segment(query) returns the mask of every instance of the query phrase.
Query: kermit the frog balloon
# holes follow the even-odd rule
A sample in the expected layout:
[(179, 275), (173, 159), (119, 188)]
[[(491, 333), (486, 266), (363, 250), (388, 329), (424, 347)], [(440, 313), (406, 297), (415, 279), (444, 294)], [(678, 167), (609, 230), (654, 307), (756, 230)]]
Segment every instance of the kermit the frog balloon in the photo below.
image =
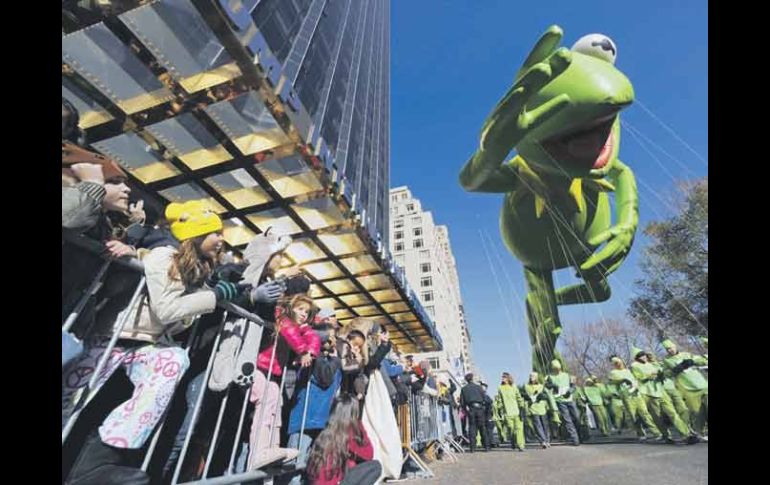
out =
[[(631, 248), (638, 222), (638, 194), (633, 173), (618, 157), (620, 138), (619, 112), (633, 102), (634, 92), (631, 83), (614, 65), (618, 50), (613, 41), (605, 35), (593, 34), (581, 38), (570, 50), (558, 47), (563, 35), (559, 26), (552, 26), (537, 42), (516, 76), (514, 83), (483, 124), (479, 147), (460, 172), (460, 183), (466, 191), (505, 194), (500, 220), (500, 229), (505, 245), (523, 264), (528, 290), (526, 305), (534, 368), (541, 372), (547, 371), (552, 359), (560, 357), (555, 347), (561, 328), (557, 306), (604, 301), (610, 297), (609, 275), (623, 263)], [(553, 271), (574, 266), (583, 283), (554, 289)], [(613, 191), (617, 215), (613, 224), (609, 195)], [(512, 149), (517, 153), (512, 159), (505, 161)]]

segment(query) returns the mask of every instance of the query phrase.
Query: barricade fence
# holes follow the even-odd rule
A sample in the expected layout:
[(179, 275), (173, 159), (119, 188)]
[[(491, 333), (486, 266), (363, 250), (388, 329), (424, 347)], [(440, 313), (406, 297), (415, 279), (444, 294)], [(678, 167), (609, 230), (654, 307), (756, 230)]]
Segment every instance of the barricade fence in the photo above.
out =
[[(273, 324), (246, 310), (228, 302), (220, 302), (217, 319), (212, 327), (211, 316), (197, 317), (191, 325), (184, 342), (174, 342), (192, 359), (206, 359), (205, 370), (196, 375), (180, 373), (171, 403), (183, 397), (189, 405), (182, 426), (184, 435), (166, 427), (172, 404), (167, 409), (142, 448), (144, 454), (140, 468), (149, 473), (171, 474), (170, 483), (175, 485), (182, 480), (187, 484), (216, 484), (223, 485), (270, 478), (278, 475), (295, 474), (303, 470), (292, 465), (278, 465), (259, 470), (247, 470), (248, 447), (243, 439), (244, 426), (255, 419), (264, 424), (266, 406), (262, 406), (259, 416), (249, 416), (251, 384), (241, 386), (232, 381), (224, 391), (212, 391), (209, 386), (216, 354), (225, 333), (225, 324), (235, 319), (244, 319), (250, 323), (248, 330), (259, 332), (257, 341), (261, 341), (266, 329), (273, 330)], [(133, 287), (127, 308), (119, 314), (112, 328), (111, 336), (100, 353), (87, 384), (70, 398), (68, 410), (63, 395), (62, 426), (62, 447), (67, 446), (70, 434), (85, 408), (95, 397), (116, 367), (110, 359), (120, 352), (119, 337), (133, 311), (148, 298), (142, 263), (134, 258), (123, 258), (104, 262), (91, 283), (62, 324), (63, 348), (65, 335), (74, 339), (71, 333), (86, 305), (116, 267), (129, 268), (140, 274), (138, 283)], [(395, 409), (404, 447), (418, 450), (451, 434), (450, 413), (454, 412), (449, 405), (439, 404), (436, 397), (420, 392), (410, 394), (408, 403)], [(103, 253), (104, 247), (95, 241), (63, 231), (65, 241), (97, 254)], [(214, 343), (201, 348), (202, 334), (215, 327)], [(172, 441), (171, 455), (158, 452), (161, 436)], [(272, 374), (278, 339), (274, 339), (267, 381), (278, 378)], [(308, 392), (305, 400), (300, 435), (304, 435), (310, 396)], [(90, 343), (89, 328), (80, 335), (87, 353)], [(282, 396), (288, 371), (284, 366), (280, 382), (280, 392)], [(260, 401), (265, 402), (269, 386), (266, 385)], [(184, 377), (189, 378), (189, 385), (179, 386)], [(207, 418), (216, 415), (213, 426), (210, 419), (201, 419), (205, 413)], [(258, 433), (254, 448), (258, 448), (260, 438)], [(207, 319), (208, 328), (204, 331), (202, 323)], [(67, 366), (77, 365), (77, 357)], [(172, 465), (174, 470), (159, 471)], [(237, 421), (225, 418), (238, 415)], [(85, 423), (92, 428), (100, 423)], [(194, 447), (198, 456), (191, 456)], [(203, 460), (196, 467), (195, 459)], [(277, 417), (274, 413), (272, 430)]]

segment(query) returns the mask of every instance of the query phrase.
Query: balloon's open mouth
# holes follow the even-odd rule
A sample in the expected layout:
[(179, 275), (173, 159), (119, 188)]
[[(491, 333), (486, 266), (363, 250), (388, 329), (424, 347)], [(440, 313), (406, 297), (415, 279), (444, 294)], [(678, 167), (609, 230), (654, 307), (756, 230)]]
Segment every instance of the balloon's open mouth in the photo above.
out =
[(612, 129), (617, 116), (617, 112), (601, 117), (545, 140), (541, 145), (553, 158), (554, 163), (563, 164), (568, 164), (576, 168), (592, 170), (605, 168), (611, 155), (613, 146), (616, 142)]

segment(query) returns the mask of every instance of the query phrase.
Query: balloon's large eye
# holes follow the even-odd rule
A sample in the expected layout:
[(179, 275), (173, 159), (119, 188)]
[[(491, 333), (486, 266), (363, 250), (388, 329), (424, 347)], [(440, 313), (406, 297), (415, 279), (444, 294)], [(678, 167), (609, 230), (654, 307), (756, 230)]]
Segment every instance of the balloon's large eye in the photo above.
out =
[(617, 55), (617, 49), (615, 44), (608, 36), (601, 34), (589, 34), (579, 39), (572, 47), (572, 51), (595, 57), (606, 61), (614, 65)]

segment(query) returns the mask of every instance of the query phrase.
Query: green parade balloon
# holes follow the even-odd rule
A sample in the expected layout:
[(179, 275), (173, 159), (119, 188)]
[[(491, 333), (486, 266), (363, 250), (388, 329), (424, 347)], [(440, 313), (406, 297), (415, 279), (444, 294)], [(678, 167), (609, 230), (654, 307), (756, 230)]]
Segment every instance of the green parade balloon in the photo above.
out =
[[(516, 76), (513, 85), (494, 108), (482, 127), (480, 145), (460, 173), (460, 183), (467, 192), (505, 193), (500, 219), (500, 229), (505, 246), (523, 264), (528, 290), (526, 305), (534, 368), (542, 373), (548, 371), (552, 358), (562, 359), (555, 347), (562, 329), (557, 306), (606, 301), (611, 293), (608, 276), (620, 267), (630, 251), (638, 224), (638, 193), (632, 170), (619, 160), (620, 134), (619, 112), (634, 101), (634, 91), (629, 79), (614, 66), (618, 49), (610, 37), (600, 34), (584, 35), (570, 50), (559, 46), (563, 33), (559, 26), (552, 26), (539, 39)], [(583, 283), (556, 289), (553, 282), (553, 271), (573, 266)], [(610, 197), (614, 191), (616, 222), (612, 225)], [(505, 160), (514, 149), (516, 154), (511, 160)]]

